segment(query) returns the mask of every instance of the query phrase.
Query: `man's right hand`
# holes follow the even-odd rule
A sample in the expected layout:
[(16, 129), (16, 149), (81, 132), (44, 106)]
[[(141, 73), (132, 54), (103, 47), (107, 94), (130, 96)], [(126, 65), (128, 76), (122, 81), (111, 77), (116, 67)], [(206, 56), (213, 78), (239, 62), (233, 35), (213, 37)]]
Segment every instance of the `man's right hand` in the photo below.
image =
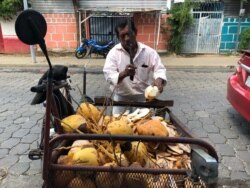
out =
[(125, 69), (124, 71), (126, 76), (134, 76), (135, 74), (136, 67), (132, 64), (128, 64)]
[(130, 76), (134, 76), (135, 74), (136, 67), (132, 64), (128, 64), (125, 69), (124, 71), (120, 72), (119, 77), (118, 83), (124, 79), (125, 77)]

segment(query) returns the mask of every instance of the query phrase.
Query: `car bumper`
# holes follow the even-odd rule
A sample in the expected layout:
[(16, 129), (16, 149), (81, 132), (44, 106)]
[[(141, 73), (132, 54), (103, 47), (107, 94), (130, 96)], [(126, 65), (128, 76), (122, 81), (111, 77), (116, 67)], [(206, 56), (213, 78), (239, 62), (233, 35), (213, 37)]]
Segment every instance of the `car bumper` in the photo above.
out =
[(228, 79), (227, 90), (227, 98), (228, 100), (235, 109), (237, 111), (248, 121), (250, 121), (250, 92), (248, 91), (239, 84), (237, 80), (237, 75), (233, 75)]

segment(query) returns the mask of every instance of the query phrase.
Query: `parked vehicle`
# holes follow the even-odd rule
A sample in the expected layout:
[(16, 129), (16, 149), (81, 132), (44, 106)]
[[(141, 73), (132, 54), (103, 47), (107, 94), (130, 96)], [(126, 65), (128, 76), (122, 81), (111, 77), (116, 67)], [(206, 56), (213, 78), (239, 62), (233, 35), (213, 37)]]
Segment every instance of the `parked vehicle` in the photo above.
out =
[(246, 50), (242, 51), (242, 56), (238, 62), (238, 64), (235, 72), (229, 77), (227, 85), (227, 98), (228, 100), (235, 109), (237, 111), (247, 120), (250, 121), (250, 109), (249, 111), (250, 105), (250, 50)]
[(75, 54), (76, 58), (78, 58), (79, 59), (92, 54), (93, 53), (106, 57), (106, 56), (111, 48), (113, 47), (115, 43), (113, 41), (105, 42), (99, 42), (93, 39), (83, 39), (82, 42), (82, 44), (76, 49)]
[(80, 59), (81, 58), (85, 57), (89, 48), (90, 44), (92, 43), (96, 43), (96, 41), (92, 39), (86, 40), (88, 39), (83, 39), (81, 45), (76, 49), (75, 54), (76, 58)]

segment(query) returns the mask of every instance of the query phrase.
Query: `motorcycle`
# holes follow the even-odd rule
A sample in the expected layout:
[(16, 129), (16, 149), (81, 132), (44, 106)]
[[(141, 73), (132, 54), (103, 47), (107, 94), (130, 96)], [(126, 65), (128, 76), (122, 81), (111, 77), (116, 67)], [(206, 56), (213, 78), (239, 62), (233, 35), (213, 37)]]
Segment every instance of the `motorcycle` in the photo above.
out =
[(88, 50), (91, 43), (95, 44), (97, 42), (93, 39), (89, 39), (89, 40), (87, 39), (83, 39), (81, 44), (80, 47), (77, 48), (75, 52), (75, 54), (76, 58), (80, 59), (86, 56)]
[(77, 48), (75, 52), (75, 57), (79, 59), (83, 58), (84, 57), (92, 54), (92, 53), (96, 54), (101, 55), (105, 58), (108, 53), (112, 47), (113, 47), (115, 43), (113, 41), (105, 42), (98, 42), (94, 39), (83, 39), (81, 44), (80, 47)]

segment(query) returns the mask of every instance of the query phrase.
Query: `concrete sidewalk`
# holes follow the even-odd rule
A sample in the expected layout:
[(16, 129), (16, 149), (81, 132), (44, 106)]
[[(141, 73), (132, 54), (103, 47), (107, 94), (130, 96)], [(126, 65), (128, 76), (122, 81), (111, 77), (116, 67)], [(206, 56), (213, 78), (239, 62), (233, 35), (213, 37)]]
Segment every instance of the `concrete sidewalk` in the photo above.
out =
[[(238, 60), (239, 60), (240, 56), (236, 56), (214, 55), (205, 55), (185, 56), (161, 55), (162, 61), (167, 68), (219, 68), (230, 69), (236, 66)], [(67, 54), (67, 56), (60, 56), (60, 54), (50, 55), (50, 60), (52, 65), (61, 64), (71, 67), (81, 67), (85, 65), (90, 68), (99, 68), (103, 67), (105, 59), (101, 57), (94, 57), (81, 59), (77, 59), (73, 54)], [(41, 55), (36, 56), (36, 63), (33, 62), (31, 57), (29, 54), (25, 55), (10, 55), (0, 54), (0, 67), (44, 67), (48, 66), (47, 62), (45, 57)]]

